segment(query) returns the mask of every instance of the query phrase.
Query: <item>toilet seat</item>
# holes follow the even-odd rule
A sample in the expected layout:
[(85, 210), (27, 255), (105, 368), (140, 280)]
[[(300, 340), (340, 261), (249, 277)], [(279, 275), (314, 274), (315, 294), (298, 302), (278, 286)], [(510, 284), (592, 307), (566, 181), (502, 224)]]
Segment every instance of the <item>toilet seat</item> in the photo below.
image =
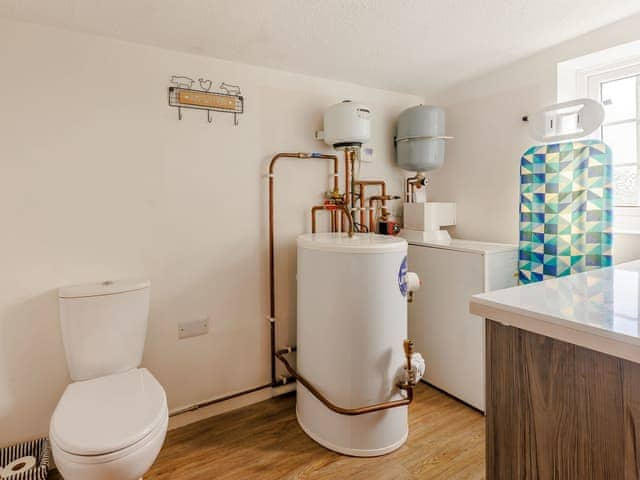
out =
[(99, 455), (78, 455), (67, 452), (61, 448), (57, 442), (56, 437), (50, 434), (50, 443), (59, 471), (64, 463), (65, 467), (73, 464), (84, 467), (88, 467), (107, 464), (118, 464), (123, 462), (127, 462), (129, 457), (133, 457), (148, 456), (148, 450), (152, 450), (151, 459), (151, 463), (156, 457), (158, 452), (164, 441), (168, 425), (168, 414), (163, 421), (148, 435), (138, 442), (124, 449)]
[(73, 457), (85, 457), (86, 462), (97, 461), (107, 461), (143, 446), (160, 432), (165, 433), (168, 413), (165, 391), (148, 370), (142, 368), (90, 380), (72, 383), (68, 386), (58, 404), (51, 420), (50, 433), (51, 440), (59, 450)]
[(68, 453), (58, 447), (54, 436), (50, 437), (51, 451), (55, 460), (57, 468), (64, 478), (68, 480), (137, 480), (143, 477), (157, 457), (164, 442), (168, 424), (168, 415), (166, 415), (163, 422), (153, 431), (142, 440), (122, 450), (102, 455), (76, 455)]

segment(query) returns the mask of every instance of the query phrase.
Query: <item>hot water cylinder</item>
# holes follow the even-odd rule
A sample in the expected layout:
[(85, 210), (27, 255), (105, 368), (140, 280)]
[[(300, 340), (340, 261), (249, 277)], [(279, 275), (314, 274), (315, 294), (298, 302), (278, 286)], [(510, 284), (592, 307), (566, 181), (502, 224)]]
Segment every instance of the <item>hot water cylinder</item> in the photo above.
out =
[[(407, 336), (407, 262), (407, 241), (401, 238), (372, 234), (359, 234), (349, 237), (343, 233), (302, 234), (297, 241), (298, 255), (297, 278), (298, 291), (297, 314), (298, 369), (320, 392), (345, 409), (405, 398), (404, 393), (396, 386), (406, 362), (402, 345)], [(376, 456), (395, 450), (405, 442), (408, 432), (407, 406), (403, 406), (357, 416), (341, 415), (328, 409), (302, 385), (297, 385), (297, 417), (300, 425), (309, 436), (327, 448), (344, 454), (358, 456)]]

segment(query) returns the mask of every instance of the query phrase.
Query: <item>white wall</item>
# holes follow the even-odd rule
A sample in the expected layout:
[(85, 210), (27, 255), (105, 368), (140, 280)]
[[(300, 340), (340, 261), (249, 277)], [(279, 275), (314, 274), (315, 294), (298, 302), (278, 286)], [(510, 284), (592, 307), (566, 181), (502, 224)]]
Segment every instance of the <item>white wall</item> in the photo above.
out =
[[(534, 141), (528, 137), (526, 125), (521, 120), (522, 116), (556, 102), (556, 70), (558, 62), (640, 38), (640, 14), (567, 42), (479, 78), (453, 87), (439, 95), (437, 101), (447, 106), (447, 134), (455, 136), (454, 140), (448, 143), (445, 164), (441, 169), (430, 173), (430, 199), (436, 201), (456, 201), (458, 210), (455, 235), (463, 238), (517, 243), (518, 237), (519, 164), (521, 155)], [(640, 257), (640, 237), (635, 235), (616, 235), (614, 241), (614, 261), (619, 262)]]
[[(362, 165), (362, 178), (386, 178), (393, 192), (401, 192), (403, 174), (392, 166), (392, 136), (394, 119), (403, 108), (423, 101), (416, 97), (174, 52), (92, 36), (0, 20), (0, 55), (3, 73), (0, 79), (0, 218), (2, 222), (0, 257), (0, 445), (45, 434), (50, 414), (68, 381), (57, 311), (56, 288), (61, 285), (132, 276), (150, 277), (152, 284), (152, 304), (144, 363), (165, 386), (172, 409), (258, 385), (269, 381), (266, 261), (266, 164), (274, 152), (328, 150), (312, 138), (326, 106), (348, 97), (373, 106), (375, 163)], [(329, 164), (318, 160), (296, 161), (282, 160), (277, 169), (280, 345), (295, 341), (294, 235), (309, 229), (308, 208), (319, 200), (329, 181)], [(246, 112), (235, 129), (230, 115), (216, 114), (213, 126), (206, 123), (205, 113), (185, 110), (183, 122), (166, 103), (168, 79), (174, 73), (240, 84), (246, 99)], [(210, 315), (211, 334), (178, 342), (177, 322)]]

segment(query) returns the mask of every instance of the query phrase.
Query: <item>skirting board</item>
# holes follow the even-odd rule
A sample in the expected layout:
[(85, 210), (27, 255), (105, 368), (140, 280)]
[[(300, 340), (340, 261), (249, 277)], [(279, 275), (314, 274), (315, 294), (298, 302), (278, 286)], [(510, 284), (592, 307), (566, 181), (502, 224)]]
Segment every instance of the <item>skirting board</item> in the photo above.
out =
[(171, 430), (215, 416), (275, 397), (295, 390), (296, 384), (293, 383), (273, 388), (268, 388), (250, 393), (204, 407), (191, 410), (170, 417), (168, 430)]

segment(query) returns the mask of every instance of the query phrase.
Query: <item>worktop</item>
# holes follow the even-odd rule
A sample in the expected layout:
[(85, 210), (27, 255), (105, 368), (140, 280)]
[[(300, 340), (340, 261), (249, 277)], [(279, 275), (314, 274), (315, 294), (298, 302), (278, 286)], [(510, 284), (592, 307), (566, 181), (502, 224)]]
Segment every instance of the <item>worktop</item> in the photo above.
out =
[(580, 480), (640, 479), (640, 260), (612, 267), (473, 296), (469, 311), (485, 318), (486, 342), (486, 479), (535, 479)]
[(640, 260), (587, 272), (473, 296), (470, 305), (470, 313), (531, 332), (540, 334), (597, 351), (640, 363)]
[(436, 241), (429, 241), (408, 239), (408, 243), (411, 245), (428, 247), (484, 255), (491, 255), (510, 252), (517, 251), (518, 245), (487, 242), (460, 239), (456, 239)]

